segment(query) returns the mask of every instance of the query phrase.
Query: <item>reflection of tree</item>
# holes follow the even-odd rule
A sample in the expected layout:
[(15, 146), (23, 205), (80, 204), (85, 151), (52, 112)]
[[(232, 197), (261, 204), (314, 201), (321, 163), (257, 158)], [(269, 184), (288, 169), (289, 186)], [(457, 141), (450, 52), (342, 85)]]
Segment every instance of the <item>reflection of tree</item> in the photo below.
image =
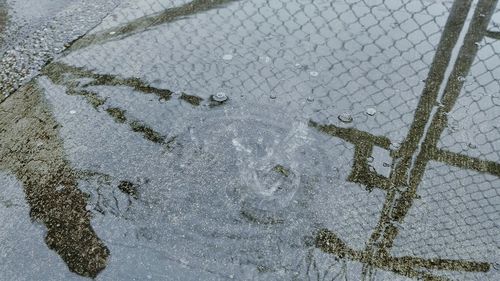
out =
[(114, 39), (121, 39), (142, 31), (148, 28), (175, 21), (183, 18), (189, 16), (219, 7), (235, 0), (194, 0), (182, 5), (166, 9), (160, 13), (155, 15), (142, 17), (135, 20), (131, 21), (124, 25), (109, 29), (96, 34), (90, 34), (75, 42), (72, 46), (70, 50), (80, 49), (90, 45), (92, 45), (104, 42)]
[[(30, 206), (30, 216), (44, 224), (47, 230), (45, 237), (46, 244), (61, 256), (71, 271), (83, 276), (95, 277), (105, 268), (110, 252), (94, 231), (91, 225), (91, 214), (86, 210), (87, 198), (78, 188), (78, 172), (74, 171), (65, 156), (63, 145), (58, 133), (59, 126), (53, 117), (48, 106), (44, 103), (42, 91), (32, 82), (7, 99), (0, 101), (0, 169), (14, 173), (23, 185), (27, 201)], [(99, 75), (82, 69), (67, 67), (58, 63), (51, 63), (41, 71), (46, 74), (56, 83), (64, 84), (69, 94), (82, 95), (95, 109), (106, 102), (95, 93), (78, 87), (78, 78), (87, 78), (92, 80), (87, 86), (109, 86), (118, 85), (127, 86), (139, 92), (156, 95), (160, 100), (169, 100), (171, 95), (170, 91), (151, 87), (134, 78), (124, 79), (110, 75)], [(213, 1), (195, 0), (184, 5), (166, 10), (160, 14), (139, 19), (114, 30), (117, 36), (143, 29), (216, 7), (228, 1), (222, 0)], [(167, 140), (160, 134), (137, 120), (127, 120), (125, 111), (118, 108), (109, 108), (105, 111), (118, 122), (128, 124), (132, 131), (140, 134), (149, 141), (161, 144), (168, 148), (173, 140)], [(74, 48), (101, 42), (114, 36), (107, 36), (88, 35), (75, 43)], [(135, 184), (122, 180), (118, 186), (119, 190), (130, 195), (130, 199), (136, 199)], [(0, 9), (0, 32), (5, 19), (4, 9)], [(193, 97), (183, 96), (189, 101), (193, 101)], [(65, 75), (74, 75), (67, 79)]]
[[(446, 280), (446, 279), (427, 272), (431, 270), (444, 270), (474, 272), (485, 272), (490, 270), (490, 263), (461, 260), (437, 259), (425, 259), (413, 257), (391, 257), (389, 253), (398, 234), (398, 225), (403, 222), (416, 197), (416, 192), (424, 174), (428, 162), (432, 160), (446, 163), (461, 168), (474, 170), (500, 176), (500, 164), (490, 161), (486, 161), (438, 149), (437, 143), (447, 123), (447, 115), (452, 109), (461, 91), (465, 77), (468, 73), (478, 50), (477, 42), (481, 41), (486, 34), (486, 29), (498, 1), (481, 0), (477, 5), (469, 28), (452, 71), (449, 77), (442, 98), (438, 96), (441, 83), (445, 78), (445, 72), (449, 64), (453, 47), (457, 44), (459, 34), (464, 25), (472, 0), (455, 1), (440, 42), (423, 92), (415, 113), (415, 117), (407, 137), (392, 155), (396, 160), (390, 176), (386, 178), (370, 171), (367, 159), (372, 153), (373, 145), (389, 149), (389, 139), (353, 129), (340, 128), (333, 125), (321, 125), (311, 121), (310, 125), (325, 133), (341, 138), (355, 145), (355, 160), (349, 180), (362, 184), (369, 188), (380, 188), (386, 191), (386, 198), (379, 222), (363, 251), (355, 251), (333, 233), (325, 229), (319, 232), (316, 239), (316, 245), (325, 252), (365, 263), (365, 273), (371, 267), (377, 267), (410, 277), (418, 277), (428, 280)], [(432, 117), (432, 111), (438, 101), (440, 105)]]

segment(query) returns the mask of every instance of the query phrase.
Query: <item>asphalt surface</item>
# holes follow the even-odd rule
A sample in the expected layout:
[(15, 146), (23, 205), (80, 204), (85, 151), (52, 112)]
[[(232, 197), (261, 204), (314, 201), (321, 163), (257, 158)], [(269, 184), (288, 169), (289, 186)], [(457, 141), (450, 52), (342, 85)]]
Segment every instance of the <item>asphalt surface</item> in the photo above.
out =
[[(41, 36), (48, 46), (62, 46), (39, 60), (29, 51), (25, 65), (40, 65), (20, 79), (16, 89), (3, 86), (4, 98), (0, 102), (0, 232), (0, 280), (258, 280), (499, 280), (500, 156), (500, 82), (500, 35), (500, 12), (495, 1), (363, 1), (338, 2), (314, 1), (149, 0), (113, 2), (108, 4), (75, 1), (43, 1), (32, 7), (10, 5), (8, 9), (25, 11), (9, 18), (7, 29), (25, 20), (55, 26), (52, 35), (64, 29), (71, 33), (59, 37)], [(37, 44), (18, 30), (19, 37), (3, 45), (14, 52), (19, 41), (28, 51)], [(45, 17), (32, 12), (46, 9)]]

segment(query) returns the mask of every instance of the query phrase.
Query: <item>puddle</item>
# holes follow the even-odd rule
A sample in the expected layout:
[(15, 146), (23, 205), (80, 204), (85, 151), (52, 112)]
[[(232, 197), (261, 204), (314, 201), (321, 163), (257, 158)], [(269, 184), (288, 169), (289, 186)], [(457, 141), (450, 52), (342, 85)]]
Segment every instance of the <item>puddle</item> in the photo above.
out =
[[(499, 44), (494, 21), (498, 14), (495, 0), (440, 2), (385, 3), (305, 1), (199, 1), (168, 3), (163, 11), (137, 17), (119, 26), (98, 29), (77, 41), (60, 58), (43, 67), (40, 78), (32, 82), (33, 98), (21, 91), (0, 105), (2, 109), (12, 103), (23, 113), (0, 110), (0, 132), (18, 125), (17, 142), (6, 142), (0, 167), (16, 175), (24, 187), (32, 215), (57, 235), (46, 240), (73, 272), (101, 280), (117, 278), (126, 273), (127, 278), (210, 280), (495, 280), (499, 277), (495, 218), (498, 214), (500, 165), (498, 129), (494, 125), (499, 116), (498, 104), (484, 101), (496, 100), (500, 86), (496, 81)], [(30, 161), (42, 163), (32, 171), (45, 171), (55, 196), (35, 187), (40, 179), (28, 180)], [(62, 221), (89, 243), (68, 240), (53, 223), (54, 217)], [(69, 213), (52, 203), (69, 202), (74, 209)], [(38, 109), (43, 113), (24, 122), (13, 122), (31, 114)], [(146, 261), (137, 267), (136, 260)]]

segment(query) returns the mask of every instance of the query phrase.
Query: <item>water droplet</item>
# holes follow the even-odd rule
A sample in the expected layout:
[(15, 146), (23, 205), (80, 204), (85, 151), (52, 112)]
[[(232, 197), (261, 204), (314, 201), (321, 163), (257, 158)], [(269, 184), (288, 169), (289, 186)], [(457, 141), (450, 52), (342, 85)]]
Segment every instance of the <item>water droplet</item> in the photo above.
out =
[(476, 93), (472, 93), (471, 96), (472, 100), (477, 102), (477, 101), (481, 100), (482, 96), (480, 93), (474, 92)]
[(375, 115), (377, 111), (376, 110), (375, 108), (367, 108), (366, 110), (366, 114), (370, 116), (371, 116)]
[(273, 100), (277, 98), (277, 96), (273, 94), (271, 94), (270, 97), (270, 99), (274, 99)]
[(226, 61), (232, 60), (233, 59), (233, 55), (231, 54), (227, 54), (223, 55), (222, 59)]
[(310, 74), (312, 77), (317, 77), (319, 74), (319, 72), (315, 71), (311, 71)]
[(73, 115), (74, 114), (76, 114), (76, 111), (75, 110), (71, 110), (69, 113)]
[(261, 58), (265, 63), (270, 63), (271, 62), (271, 58), (269, 56), (265, 56)]
[(353, 122), (353, 118), (351, 114), (347, 112), (343, 112), (345, 113), (340, 114), (338, 117), (339, 120), (345, 123), (349, 123)]
[(309, 102), (313, 102), (314, 100), (314, 98), (312, 97), (307, 97), (307, 101)]
[(216, 93), (216, 94), (212, 96), (213, 100), (219, 102), (223, 102), (227, 100), (228, 99), (227, 95), (223, 92), (220, 92)]

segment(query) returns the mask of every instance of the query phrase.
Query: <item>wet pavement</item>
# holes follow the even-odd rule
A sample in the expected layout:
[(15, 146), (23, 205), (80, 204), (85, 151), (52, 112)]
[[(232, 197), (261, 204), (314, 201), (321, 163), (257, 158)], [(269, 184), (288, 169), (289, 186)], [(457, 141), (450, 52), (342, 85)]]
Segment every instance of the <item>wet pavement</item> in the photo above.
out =
[(419, 1), (315, 1), (143, 0), (122, 2), (40, 70), (40, 74), (0, 103), (0, 214), (1, 224), (0, 280), (210, 280), (500, 280), (500, 188), (500, 82), (500, 9), (495, 0)]
[(56, 57), (75, 40), (100, 23), (101, 19), (105, 17), (121, 0), (100, 1), (96, 0), (85, 1), (71, 0), (1, 0), (0, 6), (0, 101), (14, 92), (22, 85), (38, 74), (40, 69), (49, 61)]

